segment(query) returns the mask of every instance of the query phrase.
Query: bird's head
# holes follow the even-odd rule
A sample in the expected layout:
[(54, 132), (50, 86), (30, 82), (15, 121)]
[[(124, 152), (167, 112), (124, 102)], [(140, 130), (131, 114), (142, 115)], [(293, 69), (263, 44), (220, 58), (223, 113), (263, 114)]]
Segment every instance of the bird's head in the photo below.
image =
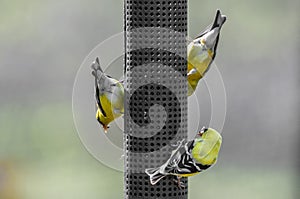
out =
[(206, 128), (204, 127), (199, 133), (200, 137), (195, 139), (193, 152), (193, 156), (197, 161), (197, 162), (202, 164), (205, 165), (211, 165), (215, 163), (217, 159), (220, 149), (222, 142), (222, 138), (220, 134), (215, 130), (211, 128)]
[(202, 135), (208, 131), (208, 128), (204, 127), (198, 132), (198, 134), (197, 135), (201, 137), (204, 136)]
[(104, 130), (105, 133), (107, 133), (109, 128), (109, 126), (104, 124), (102, 126)]
[(203, 139), (211, 139), (213, 138), (218, 139), (222, 139), (220, 134), (215, 130), (211, 128), (202, 127), (204, 128), (200, 129), (202, 130), (198, 132), (198, 136), (202, 138)]

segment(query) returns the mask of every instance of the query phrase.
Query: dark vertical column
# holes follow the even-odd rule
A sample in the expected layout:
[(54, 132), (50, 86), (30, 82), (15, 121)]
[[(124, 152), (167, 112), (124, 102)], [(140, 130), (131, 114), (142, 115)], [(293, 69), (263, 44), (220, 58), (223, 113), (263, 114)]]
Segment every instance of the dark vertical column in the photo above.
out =
[(187, 66), (186, 55), (187, 17), (187, 0), (125, 0), (125, 87), (126, 91), (125, 100), (125, 112), (124, 119), (125, 125), (124, 140), (125, 160), (124, 164), (125, 170), (124, 178), (125, 182), (125, 199), (158, 199), (162, 198), (183, 199), (187, 199), (187, 179), (183, 180), (186, 187), (181, 189), (173, 182), (174, 176), (168, 176), (155, 185), (151, 185), (148, 177), (144, 172), (146, 168), (151, 168), (160, 166), (170, 157), (172, 149), (172, 144), (187, 138), (187, 87), (186, 76)]

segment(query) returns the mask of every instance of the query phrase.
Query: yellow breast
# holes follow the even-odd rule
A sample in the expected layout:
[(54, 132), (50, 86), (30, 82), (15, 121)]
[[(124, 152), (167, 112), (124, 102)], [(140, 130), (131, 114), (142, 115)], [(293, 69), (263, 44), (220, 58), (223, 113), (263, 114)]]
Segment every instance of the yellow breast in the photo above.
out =
[(111, 102), (107, 97), (106, 95), (101, 95), (100, 98), (101, 103), (102, 107), (106, 114), (106, 116), (101, 112), (99, 108), (98, 109), (96, 114), (96, 118), (100, 120), (103, 124), (107, 125), (115, 119), (121, 116), (123, 114), (118, 113), (114, 113), (113, 108), (114, 108)]

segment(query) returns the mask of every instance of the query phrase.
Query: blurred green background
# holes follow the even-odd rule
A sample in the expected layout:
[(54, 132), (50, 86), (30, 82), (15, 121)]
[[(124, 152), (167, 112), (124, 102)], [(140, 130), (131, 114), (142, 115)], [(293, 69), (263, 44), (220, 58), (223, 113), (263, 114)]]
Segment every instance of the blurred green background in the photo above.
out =
[[(99, 0), (95, 1), (65, 0), (56, 1), (44, 0), (0, 0), (0, 87), (1, 91), (0, 104), (0, 199), (50, 199), (54, 198), (75, 199), (87, 198), (92, 199), (112, 199), (123, 198), (123, 174), (106, 167), (91, 157), (79, 140), (73, 121), (72, 112), (72, 88), (76, 73), (85, 56), (99, 43), (114, 34), (123, 31), (123, 2), (119, 0)], [(228, 18), (222, 33), (216, 62), (222, 74), (227, 94), (227, 117), (223, 132), (224, 141), (218, 164), (209, 171), (190, 179), (190, 198), (290, 199), (299, 197), (299, 140), (300, 120), (299, 109), (299, 40), (299, 1), (294, 0), (212, 1), (189, 0), (189, 36), (193, 37), (210, 23), (218, 7)]]

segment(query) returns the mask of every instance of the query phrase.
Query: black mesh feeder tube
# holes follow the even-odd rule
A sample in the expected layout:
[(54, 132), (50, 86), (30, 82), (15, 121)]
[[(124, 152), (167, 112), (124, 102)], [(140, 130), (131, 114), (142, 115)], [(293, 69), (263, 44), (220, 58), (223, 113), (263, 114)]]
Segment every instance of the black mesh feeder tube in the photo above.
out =
[(126, 92), (125, 96), (124, 135), (124, 141), (125, 159), (124, 163), (125, 171), (124, 177), (125, 185), (125, 199), (187, 199), (187, 179), (182, 179), (184, 187), (180, 189), (174, 182), (174, 176), (168, 176), (159, 181), (155, 186), (150, 184), (149, 176), (145, 173), (145, 169), (152, 168), (160, 166), (168, 160), (175, 145), (180, 141), (187, 138), (187, 83), (186, 79), (187, 69), (186, 53), (187, 21), (187, 0), (125, 0), (125, 86)]

